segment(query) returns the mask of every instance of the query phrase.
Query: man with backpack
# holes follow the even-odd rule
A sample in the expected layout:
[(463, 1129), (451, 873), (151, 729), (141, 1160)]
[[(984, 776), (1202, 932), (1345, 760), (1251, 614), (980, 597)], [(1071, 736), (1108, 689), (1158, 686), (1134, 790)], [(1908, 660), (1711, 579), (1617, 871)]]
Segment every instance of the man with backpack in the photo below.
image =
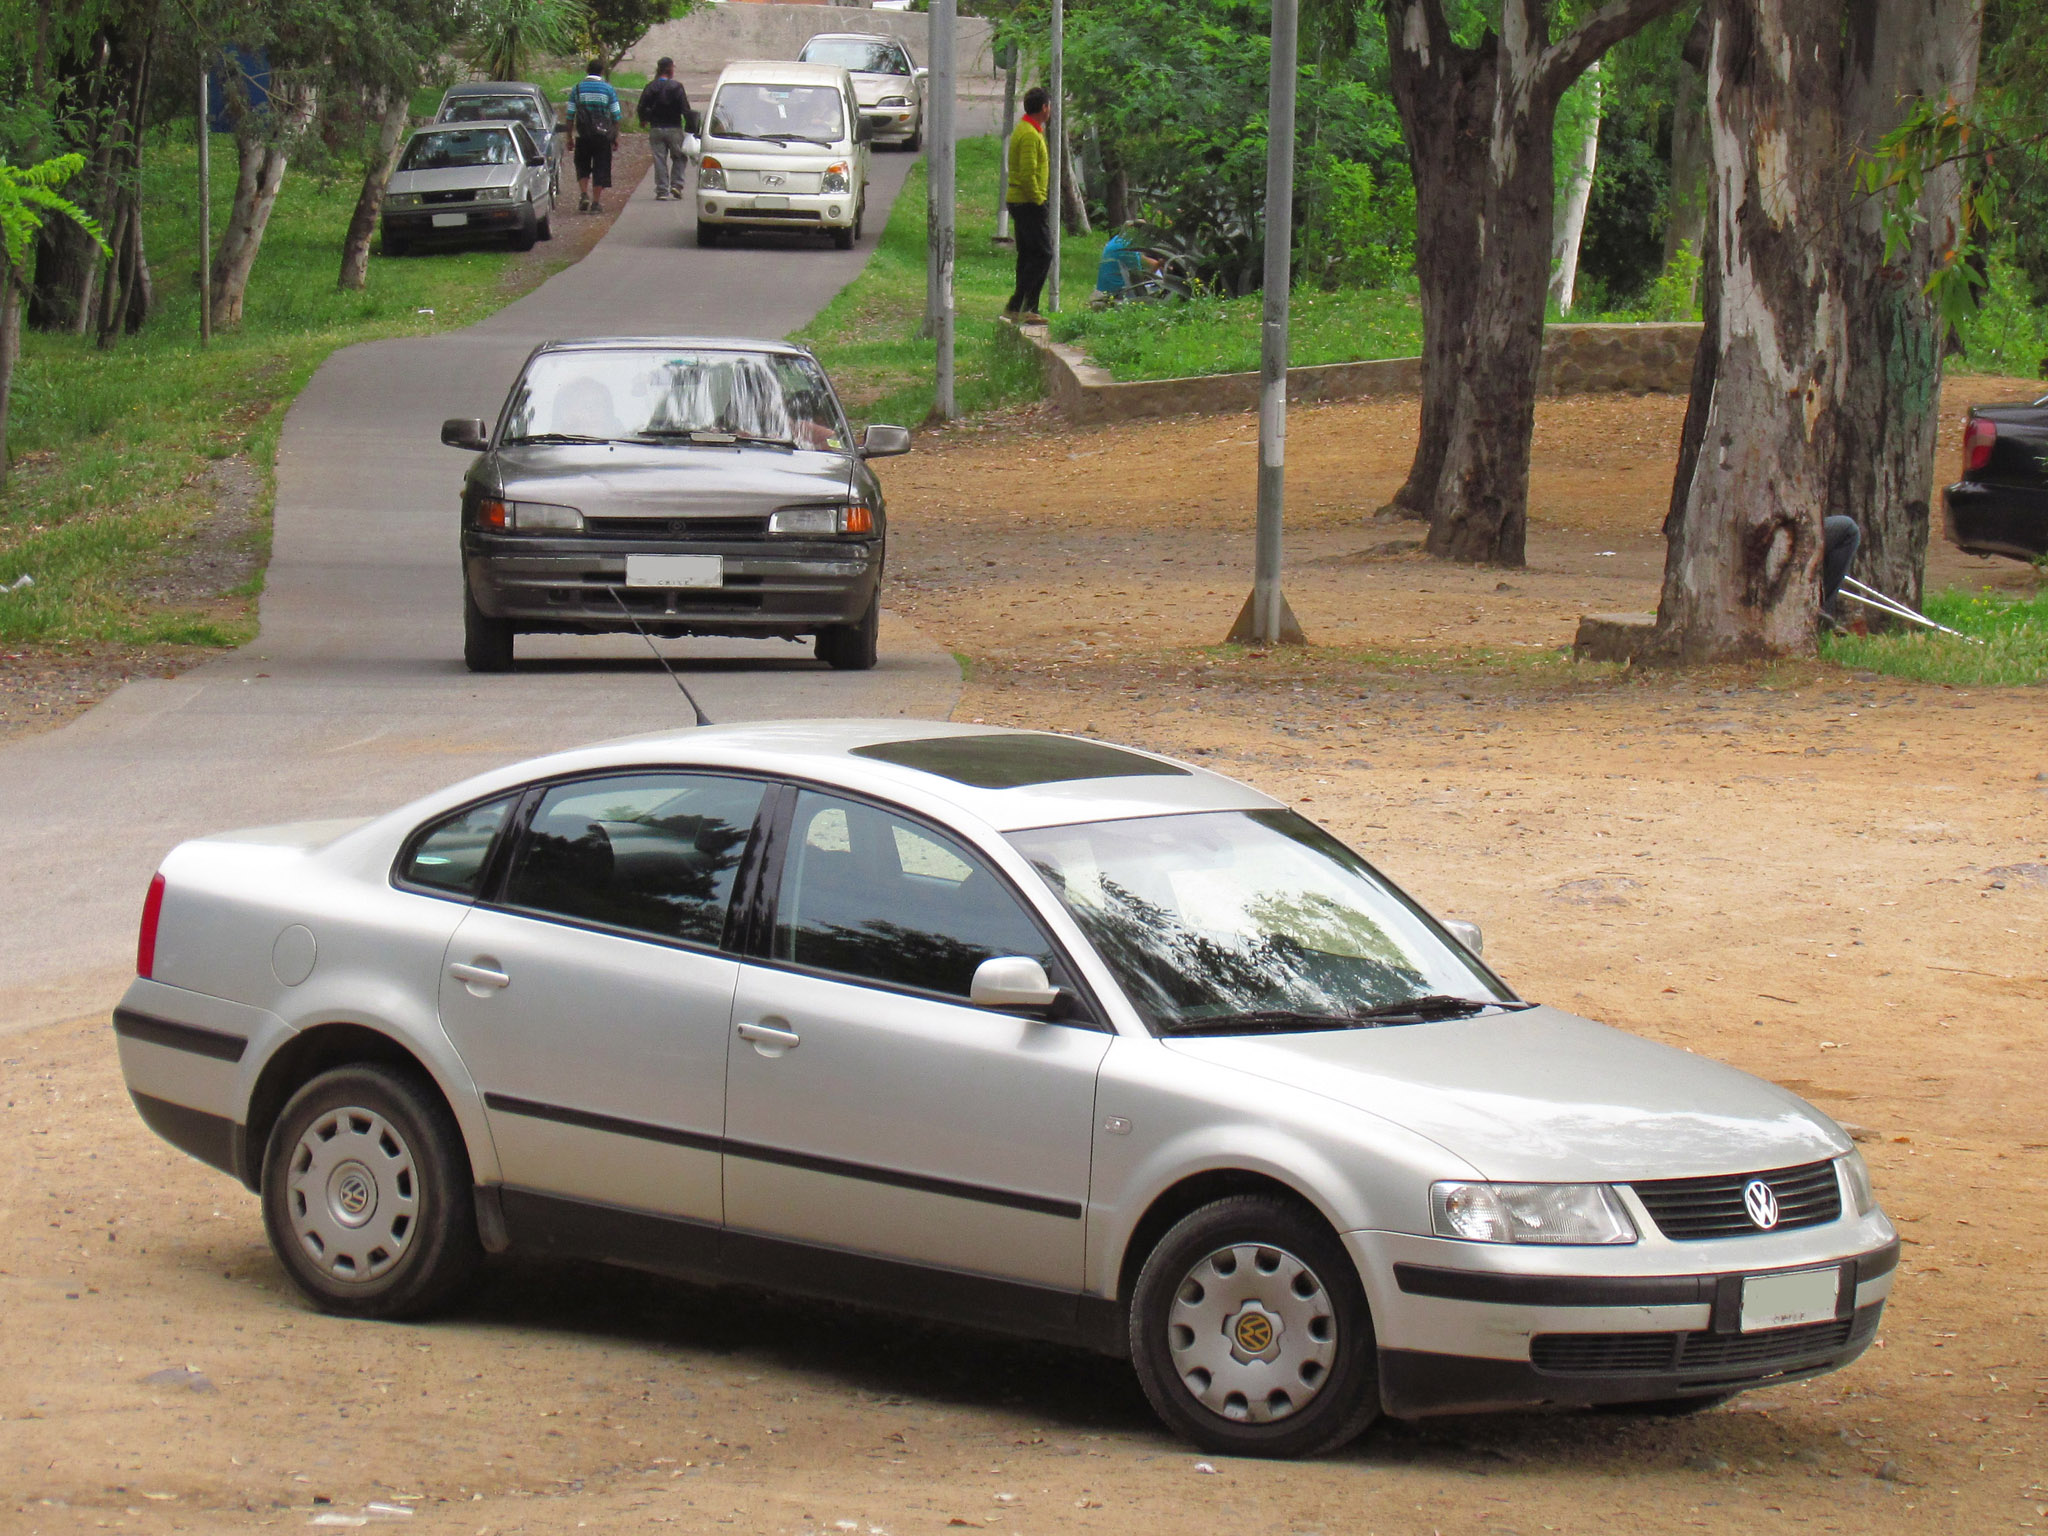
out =
[(641, 92), (637, 109), (638, 119), (648, 128), (657, 200), (681, 199), (684, 195), (684, 182), (687, 160), (684, 150), (685, 135), (698, 132), (699, 123), (682, 84), (674, 78), (674, 60), (665, 56), (658, 61), (656, 78)]
[(569, 90), (571, 144), (579, 190), (579, 212), (601, 213), (601, 193), (611, 186), (613, 150), (617, 140), (621, 106), (615, 90), (603, 77), (603, 60), (591, 59), (586, 76)]

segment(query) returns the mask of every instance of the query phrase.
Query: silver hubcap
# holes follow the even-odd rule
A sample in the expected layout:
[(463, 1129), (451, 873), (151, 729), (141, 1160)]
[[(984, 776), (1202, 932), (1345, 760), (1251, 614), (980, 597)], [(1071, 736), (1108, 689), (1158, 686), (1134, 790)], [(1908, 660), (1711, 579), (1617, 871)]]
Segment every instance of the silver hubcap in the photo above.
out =
[(1283, 1419), (1304, 1409), (1326, 1383), (1337, 1353), (1338, 1337), (1333, 1303), (1317, 1276), (1294, 1255), (1270, 1245), (1242, 1244), (1217, 1250), (1193, 1265), (1179, 1285), (1167, 1320), (1168, 1344), (1175, 1367), (1190, 1394), (1214, 1413), (1235, 1422), (1261, 1424)]
[(411, 1240), (419, 1217), (418, 1177), (410, 1148), (385, 1118), (367, 1109), (349, 1106), (324, 1113), (306, 1129), (294, 1150), (287, 1174), (286, 1195), (293, 1230), (304, 1252), (321, 1271), (334, 1280), (360, 1283), (380, 1277), (401, 1259)]

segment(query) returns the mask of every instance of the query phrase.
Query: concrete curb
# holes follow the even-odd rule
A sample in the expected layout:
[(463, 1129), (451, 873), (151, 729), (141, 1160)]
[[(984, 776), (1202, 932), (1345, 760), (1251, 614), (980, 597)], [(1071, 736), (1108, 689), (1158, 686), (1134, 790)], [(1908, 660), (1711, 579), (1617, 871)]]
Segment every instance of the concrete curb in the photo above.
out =
[[(1189, 414), (1227, 414), (1257, 409), (1258, 374), (1250, 372), (1119, 383), (1076, 348), (1051, 340), (1047, 326), (1009, 323), (998, 330), (998, 345), (1023, 349), (1037, 360), (1047, 396), (1059, 412), (1079, 426)], [(1637, 325), (1551, 325), (1546, 331), (1538, 387), (1541, 394), (1619, 393), (1688, 393), (1701, 327), (1696, 323), (1650, 323)], [(1407, 357), (1302, 367), (1289, 370), (1288, 397), (1294, 403), (1355, 399), (1420, 392), (1421, 358)]]

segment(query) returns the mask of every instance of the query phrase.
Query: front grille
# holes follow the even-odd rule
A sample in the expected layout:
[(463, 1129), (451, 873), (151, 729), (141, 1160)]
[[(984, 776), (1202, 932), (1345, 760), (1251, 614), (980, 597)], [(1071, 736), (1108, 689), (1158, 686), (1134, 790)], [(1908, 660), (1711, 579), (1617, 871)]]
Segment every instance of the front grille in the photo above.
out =
[(1779, 1218), (1772, 1232), (1833, 1222), (1841, 1215), (1839, 1182), (1832, 1161), (1758, 1173), (1640, 1182), (1632, 1187), (1664, 1236), (1678, 1242), (1756, 1235), (1760, 1230), (1750, 1218), (1743, 1199), (1744, 1188), (1753, 1178), (1767, 1182), (1777, 1199)]
[(1751, 1334), (1718, 1334), (1707, 1332), (1549, 1334), (1532, 1337), (1530, 1348), (1532, 1366), (1545, 1374), (1589, 1376), (1666, 1375), (1735, 1369), (1745, 1374), (1763, 1374), (1829, 1358), (1854, 1344), (1866, 1343), (1878, 1326), (1882, 1304), (1866, 1307), (1851, 1318)]
[(765, 515), (714, 516), (675, 518), (590, 517), (585, 520), (585, 531), (592, 536), (652, 539), (683, 537), (749, 537), (766, 535), (768, 519)]
[(466, 203), (473, 202), (476, 197), (475, 189), (456, 189), (452, 190), (427, 192), (420, 194), (423, 205)]

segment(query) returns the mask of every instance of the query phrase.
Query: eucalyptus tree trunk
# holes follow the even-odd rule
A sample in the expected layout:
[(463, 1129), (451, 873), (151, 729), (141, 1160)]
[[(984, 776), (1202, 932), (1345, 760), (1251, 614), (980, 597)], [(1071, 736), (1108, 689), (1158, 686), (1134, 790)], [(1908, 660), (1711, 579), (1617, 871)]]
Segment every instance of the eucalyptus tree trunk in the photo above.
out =
[(210, 302), (213, 327), (218, 330), (240, 325), (247, 285), (286, 171), (291, 152), (311, 122), (318, 99), (311, 88), (291, 87), (274, 90), (265, 111), (239, 113), (235, 131), (239, 169), (234, 201), (213, 268)]
[(1652, 657), (1684, 662), (1741, 660), (1812, 652), (1816, 633), (1822, 509), (1838, 444), (1847, 314), (1833, 239), (1847, 191), (1839, 106), (1842, 30), (1840, 0), (1708, 0), (1707, 117), (1713, 179), (1708, 317), (1667, 525), (1667, 560)]
[(360, 193), (345, 238), (337, 287), (344, 290), (361, 290), (366, 286), (371, 242), (376, 233), (384, 188), (390, 176), (409, 117), (409, 100), (403, 93), (395, 91), (385, 93), (380, 106), (377, 146), (367, 165)]
[[(1925, 284), (1959, 239), (1961, 168), (1946, 164), (1927, 177), (1918, 210), (1923, 219), (1899, 258), (1887, 263), (1880, 198), (1850, 199), (1842, 224), (1842, 289), (1847, 318), (1837, 443), (1828, 478), (1824, 511), (1854, 517), (1864, 535), (1853, 574), (1859, 579), (1916, 609), (1921, 601), (1939, 429), (1939, 398), (1946, 328)], [(1922, 98), (1966, 104), (1975, 91), (1982, 0), (1873, 0), (1851, 8), (1843, 42), (1842, 133), (1849, 149), (1866, 153), (1901, 122), (1910, 103)]]
[(1428, 519), (1449, 440), (1456, 372), (1465, 350), (1466, 328), (1475, 306), (1480, 274), (1473, 259), (1475, 211), (1481, 206), (1486, 179), (1488, 125), (1492, 115), (1497, 39), (1489, 30), (1472, 48), (1456, 44), (1439, 0), (1387, 0), (1384, 8), (1392, 89), (1408, 149), (1416, 198), (1416, 273), (1422, 322), (1421, 413), (1416, 452), (1405, 482), (1381, 512)]
[(1580, 252), (1590, 193), (1597, 165), (1602, 113), (1600, 68), (1597, 61), (1587, 70), (1586, 81), (1590, 98), (1588, 117), (1568, 170), (1563, 205), (1558, 209), (1549, 297), (1561, 314), (1568, 314), (1574, 306)]

